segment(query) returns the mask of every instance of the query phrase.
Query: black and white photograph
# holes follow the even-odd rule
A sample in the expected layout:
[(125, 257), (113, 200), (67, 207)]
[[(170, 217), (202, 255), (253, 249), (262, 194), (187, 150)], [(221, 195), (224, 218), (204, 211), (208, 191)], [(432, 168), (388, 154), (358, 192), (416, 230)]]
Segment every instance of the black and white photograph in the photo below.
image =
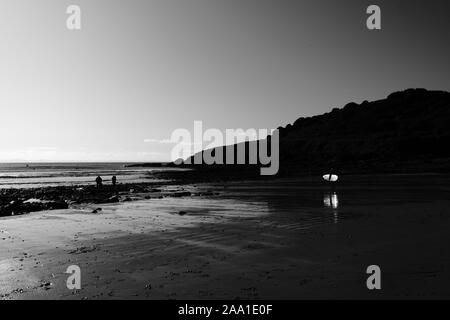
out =
[[(0, 0), (0, 300), (141, 300), (176, 301), (168, 312), (189, 319), (204, 319), (230, 315), (269, 317), (277, 310), (277, 301), (334, 300), (450, 300), (450, 2), (442, 0), (345, 0)], [(212, 301), (226, 301), (217, 308), (207, 306)]]

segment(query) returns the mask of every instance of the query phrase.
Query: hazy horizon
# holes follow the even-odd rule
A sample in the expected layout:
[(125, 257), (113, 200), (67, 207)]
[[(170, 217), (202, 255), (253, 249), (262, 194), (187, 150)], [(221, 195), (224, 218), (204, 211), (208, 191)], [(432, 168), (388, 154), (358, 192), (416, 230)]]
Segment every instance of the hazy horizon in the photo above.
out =
[[(393, 92), (413, 88), (450, 91), (449, 59), (450, 43), (446, 36), (450, 23), (442, 1), (377, 1), (382, 11), (382, 30), (370, 31), (365, 27), (366, 9), (372, 2), (352, 0), (341, 3), (330, 0), (308, 1), (276, 0), (134, 0), (125, 2), (116, 0), (78, 1), (54, 0), (7, 0), (2, 5), (0, 16), (0, 69), (0, 114), (2, 121), (0, 128), (0, 163), (61, 162), (161, 162), (170, 161), (171, 144), (166, 143), (174, 129), (181, 128), (192, 130), (194, 120), (202, 120), (205, 128), (276, 128), (294, 122), (297, 118), (322, 114), (351, 102), (381, 100)], [(69, 32), (66, 27), (66, 8), (72, 4), (80, 5), (82, 12), (82, 30)]]

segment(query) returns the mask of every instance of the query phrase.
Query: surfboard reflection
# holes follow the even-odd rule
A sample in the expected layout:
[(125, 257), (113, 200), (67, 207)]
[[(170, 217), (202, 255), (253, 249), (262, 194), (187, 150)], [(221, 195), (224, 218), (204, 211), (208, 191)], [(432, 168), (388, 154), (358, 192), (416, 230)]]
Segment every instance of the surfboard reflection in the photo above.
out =
[(339, 205), (339, 201), (337, 193), (333, 192), (334, 193), (325, 193), (323, 199), (324, 207), (334, 209), (333, 211), (333, 213), (334, 223), (337, 224), (338, 222), (338, 211), (336, 210), (335, 209), (338, 209)]
[(324, 206), (327, 207), (335, 209), (337, 209), (339, 205), (339, 202), (337, 193), (326, 193), (328, 194), (324, 194)]

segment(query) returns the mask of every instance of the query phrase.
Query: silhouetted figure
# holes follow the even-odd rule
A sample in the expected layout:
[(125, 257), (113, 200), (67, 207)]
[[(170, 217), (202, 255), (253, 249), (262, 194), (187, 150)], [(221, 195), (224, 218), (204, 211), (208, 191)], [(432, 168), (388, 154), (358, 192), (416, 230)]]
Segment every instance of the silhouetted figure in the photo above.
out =
[(330, 173), (329, 177), (331, 185), (331, 189), (334, 191), (335, 189), (338, 177), (335, 173), (334, 176), (336, 180), (333, 179), (333, 173), (334, 171), (332, 167)]
[(101, 177), (99, 175), (96, 179), (96, 184), (97, 188), (101, 188), (102, 186), (102, 181), (103, 181)]
[(329, 184), (332, 190), (336, 189), (335, 188), (335, 185), (338, 179), (338, 177), (337, 175), (332, 172), (334, 172), (333, 168), (331, 168), (330, 173), (323, 175), (323, 179)]
[(114, 176), (112, 178), (112, 186), (115, 187), (117, 183), (117, 178), (118, 177)]

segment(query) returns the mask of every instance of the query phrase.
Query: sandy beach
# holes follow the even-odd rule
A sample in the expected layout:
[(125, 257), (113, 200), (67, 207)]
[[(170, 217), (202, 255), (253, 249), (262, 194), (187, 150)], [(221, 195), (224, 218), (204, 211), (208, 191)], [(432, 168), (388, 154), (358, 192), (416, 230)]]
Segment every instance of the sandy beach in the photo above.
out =
[[(35, 300), (111, 301), (128, 317), (139, 309), (119, 306), (118, 300), (140, 300), (146, 317), (192, 319), (232, 318), (287, 319), (307, 316), (304, 305), (311, 305), (311, 314), (370, 316), (383, 300), (413, 300), (414, 308), (398, 302), (398, 310), (414, 312), (418, 300), (450, 300), (450, 1), (314, 1), (232, 0), (44, 1), (0, 1), (0, 308), (11, 304), (13, 316), (22, 316), (24, 310), (36, 315), (93, 314), (67, 306), (60, 313), (51, 306), (17, 307), (13, 303)], [(354, 308), (353, 300), (371, 300), (361, 313)], [(331, 308), (315, 301), (333, 300)], [(438, 309), (426, 305), (427, 317)]]
[[(321, 184), (306, 183), (293, 179), (253, 182), (190, 185), (183, 188), (195, 192), (213, 192), (203, 196), (168, 197), (102, 205), (94, 204), (61, 210), (43, 211), (20, 216), (0, 218), (0, 299), (329, 299), (361, 299), (450, 298), (450, 251), (446, 247), (450, 239), (450, 227), (448, 178), (440, 179), (409, 176), (393, 176), (388, 181), (356, 177), (332, 191)], [(382, 273), (382, 290), (372, 292), (366, 288), (366, 267), (373, 264), (379, 265)], [(78, 265), (81, 269), (82, 290), (70, 290), (65, 286), (68, 275), (64, 273), (69, 265)], [(411, 184), (416, 178), (421, 184)], [(98, 214), (91, 212), (100, 207)]]

